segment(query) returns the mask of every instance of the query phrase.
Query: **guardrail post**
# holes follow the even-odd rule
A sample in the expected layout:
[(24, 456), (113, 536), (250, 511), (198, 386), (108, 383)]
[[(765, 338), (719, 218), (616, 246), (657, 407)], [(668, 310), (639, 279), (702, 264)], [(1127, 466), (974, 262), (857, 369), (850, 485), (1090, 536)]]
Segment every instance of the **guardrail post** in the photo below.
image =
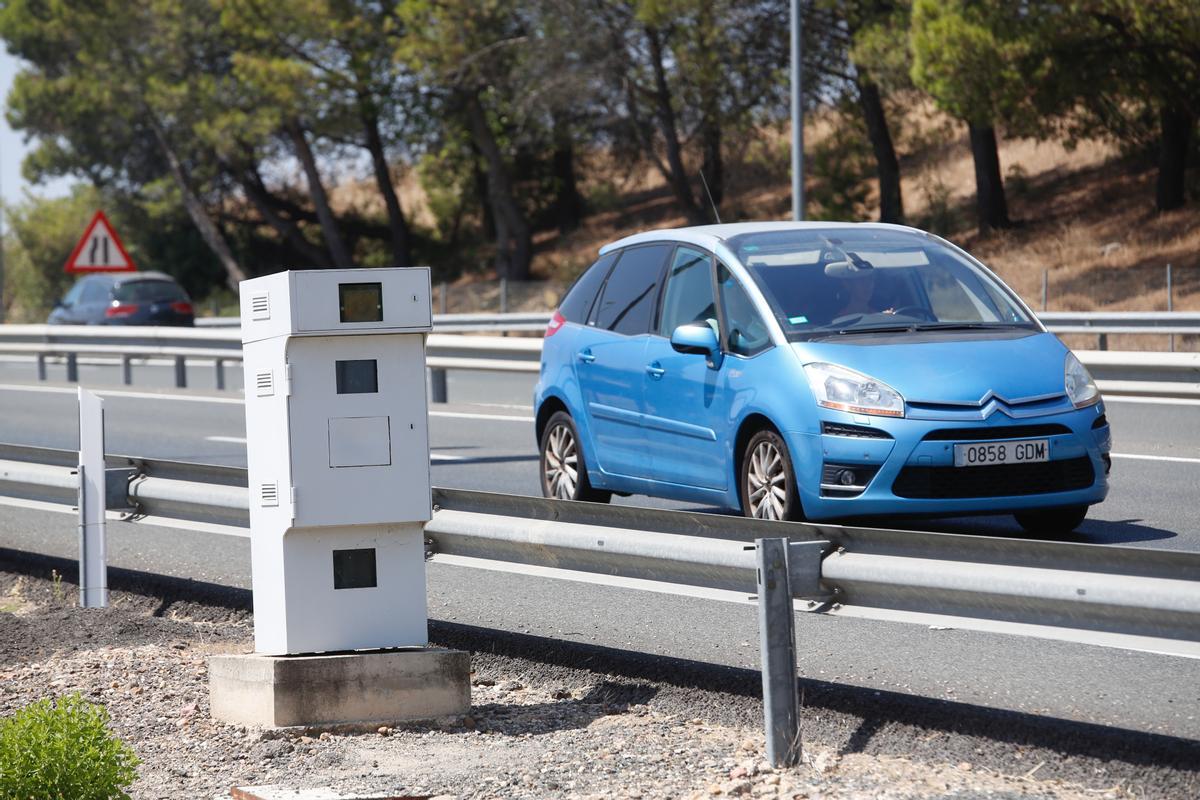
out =
[(1043, 271), (1042, 280), (1041, 301), (1042, 311), (1047, 311), (1048, 295), (1048, 270), (1044, 269)]
[(448, 403), (447, 373), (446, 369), (436, 368), (430, 368), (430, 388), (431, 402), (436, 403)]
[(500, 310), (501, 315), (508, 312), (508, 283), (507, 278), (502, 277), (500, 280), (500, 298), (499, 296)]
[(177, 355), (174, 362), (175, 382), (176, 388), (186, 388), (187, 384), (185, 356)]
[(132, 357), (127, 354), (122, 354), (121, 358), (122, 364), (122, 380), (124, 385), (132, 385)]
[[(1166, 266), (1166, 281), (1167, 303), (1167, 312), (1173, 312), (1173, 297), (1172, 266), (1169, 262)], [(1169, 338), (1169, 352), (1175, 352), (1175, 337), (1172, 333)]]
[(448, 301), (448, 287), (447, 282), (443, 281), (440, 283), (439, 302), (439, 313), (444, 316), (447, 313)]
[(1108, 349), (1108, 342), (1106, 333), (1100, 333), (1098, 336), (1098, 350), (1104, 351)]
[(77, 354), (72, 352), (67, 354), (66, 370), (67, 370), (66, 378), (68, 382), (78, 382), (78, 367)]
[(37, 353), (37, 372), (38, 380), (43, 381), (47, 380), (46, 354), (42, 353)]
[(217, 390), (223, 390), (226, 388), (225, 377), (225, 364), (224, 359), (219, 358), (215, 360), (215, 377)]
[(801, 751), (801, 738), (798, 717), (794, 631), (794, 622), (788, 563), (788, 540), (784, 538), (756, 539), (757, 581), (764, 718), (768, 761), (775, 767), (793, 766), (798, 763)]
[(80, 554), (79, 569), (79, 603), (83, 608), (102, 608), (108, 606), (106, 543), (106, 475), (104, 453), (103, 401), (97, 396), (81, 387), (77, 391), (79, 410), (79, 455), (77, 475), (79, 480), (78, 501)]

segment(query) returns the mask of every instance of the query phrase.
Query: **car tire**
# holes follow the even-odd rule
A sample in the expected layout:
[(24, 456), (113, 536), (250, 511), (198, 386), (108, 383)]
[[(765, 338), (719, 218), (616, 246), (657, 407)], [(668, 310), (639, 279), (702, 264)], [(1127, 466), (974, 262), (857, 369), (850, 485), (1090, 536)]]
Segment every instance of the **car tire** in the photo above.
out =
[(543, 496), (549, 498), (606, 503), (611, 500), (612, 492), (596, 489), (591, 486), (577, 431), (570, 414), (560, 410), (551, 416), (542, 434), (540, 445), (540, 480)]
[(804, 515), (796, 484), (795, 473), (788, 449), (781, 436), (772, 430), (761, 430), (752, 436), (744, 449), (741, 465), (740, 485), (743, 514), (748, 517), (775, 520), (804, 520)]
[(1083, 522), (1088, 511), (1088, 506), (1083, 505), (1022, 512), (1014, 514), (1015, 520), (1026, 532), (1035, 535), (1058, 535), (1071, 533)]

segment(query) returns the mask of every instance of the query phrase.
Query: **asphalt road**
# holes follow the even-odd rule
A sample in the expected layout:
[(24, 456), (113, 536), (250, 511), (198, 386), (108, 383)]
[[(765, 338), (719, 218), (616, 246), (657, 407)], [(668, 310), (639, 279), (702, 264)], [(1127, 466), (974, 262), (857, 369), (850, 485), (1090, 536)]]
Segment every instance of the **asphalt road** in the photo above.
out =
[[(807, 678), (1200, 739), (1200, 661), (1009, 636), (802, 614), (797, 616), (800, 673)], [(729, 601), (635, 589), (623, 584), (569, 582), (552, 577), (432, 563), (429, 572), (430, 618), (719, 664), (754, 667), (758, 663), (756, 610), (742, 598)], [(1113, 402), (1109, 407), (1117, 453), (1111, 494), (1077, 534), (1084, 541), (1200, 551), (1200, 516), (1193, 509), (1200, 496), (1200, 406)], [(430, 420), (435, 485), (516, 493), (537, 493), (536, 462), (526, 376), (459, 378), (452, 375), (450, 396), (456, 403), (433, 408)], [(244, 420), (237, 394), (159, 392), (140, 389), (104, 389), (109, 452), (244, 465)], [(250, 586), (247, 539), (111, 523), (110, 564), (242, 587)], [(55, 447), (76, 446), (74, 389), (63, 384), (21, 385), (22, 376), (0, 370), (0, 441)], [(0, 546), (71, 558), (77, 546), (73, 520), (65, 514), (19, 508), (0, 509)], [(1016, 534), (1016, 527), (1006, 517), (912, 522), (915, 527)], [(683, 505), (631, 497), (619, 502), (674, 507)]]

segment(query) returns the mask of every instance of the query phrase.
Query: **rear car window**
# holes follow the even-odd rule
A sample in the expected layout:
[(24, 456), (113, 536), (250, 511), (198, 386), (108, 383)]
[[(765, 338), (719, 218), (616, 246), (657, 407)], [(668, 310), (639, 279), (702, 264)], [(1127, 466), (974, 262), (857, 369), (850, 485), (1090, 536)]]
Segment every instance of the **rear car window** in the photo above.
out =
[(635, 335), (648, 333), (655, 308), (658, 282), (666, 256), (673, 249), (670, 244), (636, 247), (624, 251), (605, 284), (595, 313), (595, 326), (626, 335)]
[(603, 256), (582, 274), (568, 291), (559, 306), (559, 312), (566, 321), (581, 324), (585, 323), (596, 295), (616, 258), (617, 253), (611, 253)]
[(159, 280), (142, 280), (122, 283), (114, 289), (114, 299), (121, 302), (161, 302), (186, 301), (186, 296), (180, 287), (172, 282)]

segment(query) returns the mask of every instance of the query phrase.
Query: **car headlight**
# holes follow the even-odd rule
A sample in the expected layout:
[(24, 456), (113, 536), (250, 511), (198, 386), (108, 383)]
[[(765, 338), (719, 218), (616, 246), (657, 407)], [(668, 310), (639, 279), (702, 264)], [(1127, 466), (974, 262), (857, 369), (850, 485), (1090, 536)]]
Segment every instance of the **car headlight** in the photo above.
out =
[(885, 384), (867, 376), (833, 364), (817, 362), (804, 365), (804, 369), (819, 406), (855, 413), (896, 417), (904, 417), (904, 400), (895, 390)]
[(1097, 403), (1100, 399), (1100, 394), (1092, 376), (1073, 353), (1068, 352), (1065, 363), (1064, 381), (1066, 394), (1077, 408), (1083, 408)]

